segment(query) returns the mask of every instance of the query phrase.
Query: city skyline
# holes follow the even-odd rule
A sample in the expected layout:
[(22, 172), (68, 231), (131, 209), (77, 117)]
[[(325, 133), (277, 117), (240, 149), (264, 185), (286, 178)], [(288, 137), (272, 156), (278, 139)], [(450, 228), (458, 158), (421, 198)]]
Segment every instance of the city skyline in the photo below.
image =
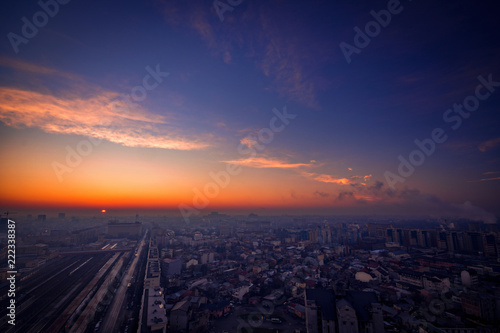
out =
[(453, 216), (494, 223), (499, 215), (500, 147), (499, 120), (500, 88), (498, 7), (493, 2), (441, 4), (393, 0), (366, 4), (334, 3), (220, 1), (201, 3), (151, 1), (143, 3), (109, 2), (90, 5), (67, 1), (1, 5), (4, 18), (0, 24), (4, 37), (0, 45), (0, 150), (2, 154), (0, 199), (5, 210), (29, 211), (86, 209), (99, 214), (101, 210), (166, 211), (187, 216), (199, 216), (210, 211), (268, 214), (356, 214)]

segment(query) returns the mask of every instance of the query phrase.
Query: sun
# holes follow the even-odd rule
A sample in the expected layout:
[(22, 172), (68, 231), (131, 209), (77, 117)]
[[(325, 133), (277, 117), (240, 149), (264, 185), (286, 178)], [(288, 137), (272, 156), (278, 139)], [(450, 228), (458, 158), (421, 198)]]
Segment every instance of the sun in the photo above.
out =
[(103, 209), (102, 208), (101, 213), (106, 213), (106, 211), (107, 210)]

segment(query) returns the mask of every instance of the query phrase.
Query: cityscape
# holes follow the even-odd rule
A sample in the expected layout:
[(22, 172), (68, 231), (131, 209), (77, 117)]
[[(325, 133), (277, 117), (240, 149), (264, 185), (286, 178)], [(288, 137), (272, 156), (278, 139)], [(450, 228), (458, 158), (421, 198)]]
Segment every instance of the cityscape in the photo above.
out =
[[(16, 319), (16, 326), (9, 325), (8, 293), (11, 283), (2, 285), (2, 331), (85, 332), (307, 332), (498, 332), (500, 308), (500, 226), (464, 220), (402, 220), (397, 218), (305, 216), (233, 216), (212, 212), (187, 225), (177, 218), (137, 216), (103, 223), (100, 216), (80, 220), (61, 213), (56, 217), (41, 215), (18, 219), (16, 232), (25, 236), (18, 238), (16, 265), (20, 278), (16, 287)], [(80, 228), (73, 230), (59, 229), (69, 221)], [(9, 267), (1, 270), (2, 281), (8, 281)], [(41, 219), (49, 229), (39, 229)]]
[(500, 6), (496, 1), (328, 0), (173, 0), (117, 1), (25, 0), (0, 3), (0, 175), (0, 332), (116, 333), (500, 333)]

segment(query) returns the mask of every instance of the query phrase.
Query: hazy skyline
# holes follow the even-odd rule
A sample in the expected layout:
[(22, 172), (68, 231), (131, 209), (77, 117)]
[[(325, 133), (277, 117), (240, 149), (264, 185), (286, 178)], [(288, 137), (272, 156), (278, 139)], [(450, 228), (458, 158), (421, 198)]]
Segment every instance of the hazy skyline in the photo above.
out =
[[(494, 1), (437, 4), (430, 1), (390, 1), (355, 3), (347, 1), (242, 1), (196, 2), (164, 1), (128, 2), (108, 1), (96, 3), (46, 1), (45, 11), (36, 1), (2, 4), (0, 56), (0, 150), (2, 154), (0, 199), (4, 209), (62, 208), (135, 209), (201, 210), (347, 214), (449, 215), (490, 220), (500, 213), (500, 122), (499, 7)], [(405, 175), (398, 171), (401, 157), (416, 164)]]

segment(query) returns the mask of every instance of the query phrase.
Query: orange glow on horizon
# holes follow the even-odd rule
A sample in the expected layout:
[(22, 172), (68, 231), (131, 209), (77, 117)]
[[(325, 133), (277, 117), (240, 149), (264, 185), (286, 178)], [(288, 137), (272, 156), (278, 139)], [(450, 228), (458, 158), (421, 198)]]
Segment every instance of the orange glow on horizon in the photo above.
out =
[[(185, 205), (197, 210), (252, 209), (280, 210), (297, 209), (333, 209), (354, 207), (359, 199), (369, 203), (381, 202), (378, 197), (367, 192), (356, 193), (350, 197), (338, 199), (339, 194), (354, 182), (360, 182), (367, 176), (335, 177), (328, 174), (290, 170), (290, 164), (282, 165), (276, 162), (270, 167), (243, 167), (244, 171), (227, 180), (219, 174), (226, 169), (226, 163), (217, 161), (208, 166), (200, 165), (192, 153), (182, 153), (125, 147), (104, 142), (94, 148), (90, 154), (82, 157), (81, 162), (62, 175), (60, 182), (52, 166), (54, 161), (66, 165), (67, 149), (52, 136), (24, 130), (23, 134), (28, 144), (19, 149), (19, 143), (12, 139), (0, 144), (6, 156), (2, 166), (2, 173), (5, 179), (0, 190), (0, 201), (11, 208), (26, 209), (36, 208), (85, 209), (108, 214), (110, 210), (130, 209), (174, 210), (179, 211), (179, 205)], [(66, 144), (74, 149), (82, 141), (80, 137), (67, 136)], [(398, 199), (380, 198), (386, 202)]]

